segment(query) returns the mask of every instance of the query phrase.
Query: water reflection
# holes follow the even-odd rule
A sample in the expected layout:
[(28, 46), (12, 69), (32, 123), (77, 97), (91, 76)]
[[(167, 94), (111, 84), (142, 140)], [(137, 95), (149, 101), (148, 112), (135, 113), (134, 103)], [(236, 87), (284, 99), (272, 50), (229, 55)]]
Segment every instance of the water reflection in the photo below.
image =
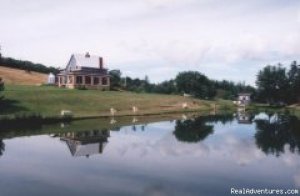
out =
[(59, 134), (60, 140), (65, 142), (67, 145), (72, 155), (73, 156), (77, 157), (78, 156), (84, 156), (88, 157), (91, 155), (97, 154), (101, 154), (102, 153), (104, 148), (108, 141), (108, 136), (109, 138), (110, 134), (109, 130), (92, 130), (90, 131), (73, 132), (61, 133)]
[(1, 138), (0, 140), (0, 156), (2, 156), (5, 150), (5, 144)]
[(234, 117), (230, 114), (226, 115), (218, 115), (200, 116), (192, 119), (182, 120), (177, 120), (176, 122), (174, 134), (176, 138), (180, 141), (187, 142), (198, 142), (205, 139), (208, 136), (213, 133), (215, 127), (211, 124), (206, 124), (209, 123), (213, 123), (221, 122), (224, 124), (233, 121)]
[(267, 119), (256, 119), (255, 122), (256, 126), (256, 130), (255, 136), (257, 147), (267, 154), (273, 154), (279, 157), (283, 152), (284, 154), (285, 146), (288, 145), (289, 149), (292, 153), (296, 152), (300, 153), (300, 121), (296, 116), (286, 115), (273, 114), (269, 114)]
[[(104, 118), (91, 120), (73, 121), (69, 123), (48, 125), (41, 124), (30, 131), (30, 127), (13, 129), (7, 126), (9, 131), (0, 131), (0, 146), (1, 154), (6, 154), (0, 158), (0, 195), (23, 195), (133, 195), (162, 194), (171, 195), (225, 195), (229, 194), (231, 187), (249, 187), (294, 188), (300, 185), (300, 167), (299, 144), (299, 121), (295, 116), (271, 114), (265, 115), (255, 115), (246, 112), (240, 115), (213, 115), (203, 116), (187, 115), (179, 115), (175, 118), (155, 118), (138, 116), (138, 122), (132, 117), (122, 118), (114, 117), (115, 123), (111, 124), (111, 118)], [(241, 115), (247, 116), (251, 123), (244, 123), (239, 121)]]
[(244, 111), (238, 111), (237, 115), (237, 119), (239, 124), (252, 124), (254, 117), (255, 116), (251, 113)]

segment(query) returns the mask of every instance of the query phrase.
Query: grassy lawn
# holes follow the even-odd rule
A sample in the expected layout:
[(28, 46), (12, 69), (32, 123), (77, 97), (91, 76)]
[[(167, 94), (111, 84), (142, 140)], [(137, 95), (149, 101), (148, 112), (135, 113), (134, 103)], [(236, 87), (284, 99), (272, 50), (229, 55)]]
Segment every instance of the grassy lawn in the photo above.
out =
[[(233, 107), (230, 101), (206, 101), (190, 98), (185, 98), (181, 96), (173, 95), (147, 94), (143, 93), (122, 92), (108, 91), (86, 90), (73, 90), (47, 86), (27, 86), (7, 85), (4, 92), (6, 106), (1, 108), (0, 114), (38, 113), (44, 116), (55, 116), (59, 115), (61, 110), (71, 110), (75, 116), (100, 116), (109, 115), (110, 108), (115, 108), (117, 111), (116, 115), (124, 115), (133, 114), (132, 110), (132, 106), (137, 106), (139, 109), (138, 114), (157, 114), (176, 111), (195, 110), (212, 110), (216, 102), (218, 104), (217, 108), (224, 109), (229, 109)], [(182, 105), (185, 101), (188, 105), (189, 109), (183, 109)]]
[(11, 68), (3, 66), (0, 65), (0, 75), (5, 82), (5, 84), (16, 85), (16, 84), (29, 85), (42, 84), (46, 82), (47, 80), (48, 74), (40, 73), (32, 71), (29, 72), (24, 70)]

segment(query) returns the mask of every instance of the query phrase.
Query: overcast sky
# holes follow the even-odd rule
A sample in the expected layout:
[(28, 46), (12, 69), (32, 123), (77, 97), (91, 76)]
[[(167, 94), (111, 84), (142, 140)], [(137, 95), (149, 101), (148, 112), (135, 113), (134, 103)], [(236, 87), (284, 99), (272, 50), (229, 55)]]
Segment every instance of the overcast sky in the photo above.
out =
[(264, 65), (282, 62), (288, 64), (293, 60), (299, 60), (300, 50), (300, 1), (294, 0), (204, 0), (42, 0), (0, 0), (0, 40), (3, 55), (53, 66), (64, 67), (72, 53), (84, 53), (88, 51), (92, 54), (103, 56), (108, 69), (119, 69), (127, 76), (144, 78), (147, 74), (152, 82), (157, 82), (175, 77), (178, 72), (186, 70), (197, 70), (214, 79), (227, 79), (254, 84), (256, 74)]

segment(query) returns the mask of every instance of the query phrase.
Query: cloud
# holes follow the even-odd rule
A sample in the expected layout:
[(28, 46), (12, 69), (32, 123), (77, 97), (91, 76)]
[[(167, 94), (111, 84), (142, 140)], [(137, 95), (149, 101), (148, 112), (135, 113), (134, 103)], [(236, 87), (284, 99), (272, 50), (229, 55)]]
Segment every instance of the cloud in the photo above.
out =
[[(113, 68), (118, 68), (135, 76), (143, 77), (148, 74), (152, 81), (160, 81), (175, 76), (177, 72), (188, 69), (197, 70), (206, 74), (211, 78), (220, 79), (224, 78), (238, 80), (246, 79), (248, 83), (253, 83), (258, 69), (269, 63), (297, 60), (299, 53), (298, 46), (300, 42), (299, 33), (299, 1), (291, 1), (287, 3), (282, 1), (256, 0), (242, 3), (238, 1), (226, 2), (218, 0), (209, 1), (201, 0), (143, 0), (81, 1), (83, 0), (67, 1), (47, 0), (40, 2), (15, 0), (13, 4), (8, 0), (2, 0), (1, 5), (0, 21), (3, 28), (0, 33), (3, 55), (43, 63), (48, 65), (63, 66), (71, 54), (88, 51), (104, 56), (107, 63)], [(166, 70), (165, 74), (157, 74), (161, 69)]]

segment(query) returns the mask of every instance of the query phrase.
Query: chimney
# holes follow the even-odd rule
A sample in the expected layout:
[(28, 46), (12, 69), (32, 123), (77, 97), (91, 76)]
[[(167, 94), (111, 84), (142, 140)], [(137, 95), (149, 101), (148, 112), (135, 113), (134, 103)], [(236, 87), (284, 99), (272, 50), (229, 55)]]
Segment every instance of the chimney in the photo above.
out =
[(101, 57), (99, 57), (99, 68), (102, 69), (103, 69), (103, 58)]

